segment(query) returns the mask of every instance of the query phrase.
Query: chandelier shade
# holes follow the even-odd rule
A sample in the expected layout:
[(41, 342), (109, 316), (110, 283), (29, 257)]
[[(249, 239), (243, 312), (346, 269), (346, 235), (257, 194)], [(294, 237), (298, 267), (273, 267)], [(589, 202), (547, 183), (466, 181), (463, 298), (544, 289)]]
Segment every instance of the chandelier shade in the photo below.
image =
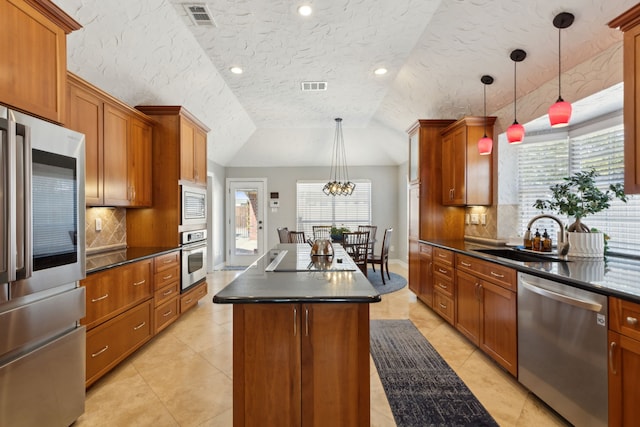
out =
[(336, 126), (332, 154), (332, 161), (329, 180), (323, 188), (323, 192), (327, 195), (337, 196), (338, 195), (351, 195), (356, 187), (355, 183), (349, 180), (348, 172), (342, 127), (342, 118), (335, 118)]
[(526, 52), (520, 49), (516, 49), (511, 52), (510, 57), (514, 62), (514, 121), (512, 125), (507, 129), (507, 135), (508, 143), (514, 145), (522, 143), (524, 138), (525, 133), (525, 129), (522, 125), (518, 123), (516, 116), (516, 106), (517, 98), (516, 93), (517, 83), (517, 76), (516, 71), (517, 63), (523, 61), (526, 57)]
[(571, 26), (575, 18), (573, 14), (566, 12), (562, 12), (555, 16), (553, 23), (554, 27), (558, 28), (558, 98), (555, 104), (550, 107), (548, 113), (551, 127), (555, 128), (567, 126), (571, 118), (572, 108), (571, 104), (563, 100), (561, 94), (561, 30)]
[(481, 81), (483, 85), (484, 92), (483, 90), (484, 120), (484, 135), (478, 142), (478, 150), (480, 155), (490, 155), (492, 152), (493, 140), (487, 136), (486, 131), (486, 86), (492, 84), (494, 80), (492, 76), (486, 75), (481, 76)]

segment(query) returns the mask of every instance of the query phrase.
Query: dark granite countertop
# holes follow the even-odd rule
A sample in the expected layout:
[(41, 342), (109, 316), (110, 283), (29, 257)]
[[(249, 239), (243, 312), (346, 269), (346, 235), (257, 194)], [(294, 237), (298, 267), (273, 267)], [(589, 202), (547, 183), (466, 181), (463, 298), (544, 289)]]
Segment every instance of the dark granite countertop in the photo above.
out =
[(137, 261), (175, 251), (180, 250), (180, 247), (126, 247), (128, 248), (94, 254), (86, 256), (86, 275)]
[(316, 259), (311, 257), (309, 244), (280, 244), (269, 251), (237, 277), (213, 298), (213, 303), (339, 303), (343, 302), (368, 303), (380, 302), (381, 298), (376, 290), (338, 244), (334, 244), (335, 256), (331, 259)]
[(475, 251), (475, 249), (496, 248), (496, 246), (490, 246), (464, 240), (436, 240), (422, 242), (467, 255), (487, 260), (511, 267), (522, 272), (542, 277), (609, 296), (614, 296), (640, 303), (640, 260), (636, 259), (609, 256), (604, 259), (575, 258), (569, 257), (566, 261), (556, 262), (520, 262)]

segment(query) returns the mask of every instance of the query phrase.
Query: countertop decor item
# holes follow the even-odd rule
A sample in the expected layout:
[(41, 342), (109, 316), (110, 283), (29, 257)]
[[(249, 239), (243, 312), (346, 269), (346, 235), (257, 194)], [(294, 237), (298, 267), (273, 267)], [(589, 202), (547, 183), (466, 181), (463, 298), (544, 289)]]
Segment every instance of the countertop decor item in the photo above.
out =
[(569, 256), (601, 257), (604, 255), (604, 235), (599, 232), (595, 233), (586, 225), (581, 220), (588, 215), (594, 214), (609, 208), (612, 200), (617, 198), (626, 203), (627, 200), (622, 183), (610, 184), (607, 190), (601, 190), (596, 183), (597, 172), (594, 168), (585, 172), (577, 172), (571, 176), (563, 178), (565, 182), (551, 186), (551, 197), (545, 200), (540, 198), (534, 203), (534, 207), (541, 210), (550, 210), (555, 211), (562, 215), (572, 217), (576, 220), (566, 228), (570, 245)]
[(323, 192), (327, 195), (352, 195), (356, 185), (349, 180), (348, 171), (346, 160), (346, 154), (342, 129), (342, 118), (335, 118), (336, 126), (332, 156), (332, 162), (329, 180), (323, 188)]

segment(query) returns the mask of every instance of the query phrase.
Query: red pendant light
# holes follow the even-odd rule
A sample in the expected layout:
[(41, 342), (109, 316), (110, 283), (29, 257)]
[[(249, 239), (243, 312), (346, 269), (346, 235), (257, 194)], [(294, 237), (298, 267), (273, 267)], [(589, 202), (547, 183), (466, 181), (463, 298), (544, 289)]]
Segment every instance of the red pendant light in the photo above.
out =
[(506, 133), (509, 144), (515, 145), (522, 143), (525, 134), (525, 130), (523, 126), (519, 124), (516, 118), (516, 99), (517, 101), (516, 92), (516, 67), (517, 63), (523, 61), (526, 57), (526, 52), (520, 49), (516, 49), (511, 52), (510, 57), (514, 62), (514, 121), (512, 125), (508, 128)]
[(494, 80), (492, 76), (486, 75), (481, 76), (481, 82), (483, 83), (484, 87), (483, 86), (484, 92), (483, 98), (484, 110), (484, 135), (478, 142), (478, 150), (480, 155), (490, 155), (492, 152), (493, 140), (487, 136), (486, 131), (486, 86), (492, 84)]
[(551, 126), (555, 128), (567, 126), (571, 117), (572, 109), (571, 104), (563, 100), (561, 93), (561, 37), (560, 39), (561, 30), (570, 27), (574, 20), (574, 15), (567, 12), (562, 12), (554, 17), (553, 24), (558, 30), (558, 56), (559, 82), (558, 87), (559, 91), (559, 95), (556, 103), (551, 106), (548, 113)]

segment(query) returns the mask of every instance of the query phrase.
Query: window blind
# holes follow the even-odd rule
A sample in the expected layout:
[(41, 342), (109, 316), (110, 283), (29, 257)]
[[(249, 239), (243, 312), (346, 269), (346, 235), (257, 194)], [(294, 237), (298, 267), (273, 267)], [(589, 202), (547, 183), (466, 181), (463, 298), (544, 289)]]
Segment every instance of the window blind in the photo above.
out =
[[(609, 185), (624, 181), (624, 130), (622, 124), (575, 137), (565, 137), (558, 139), (550, 136), (548, 141), (523, 144), (518, 151), (518, 174), (519, 218), (520, 228), (524, 231), (529, 220), (541, 212), (532, 206), (537, 198), (549, 198), (551, 194), (549, 186), (562, 182), (564, 177), (594, 168), (599, 175), (596, 179), (599, 187), (604, 191)], [(610, 253), (637, 254), (640, 250), (640, 198), (632, 194), (626, 204), (616, 199), (612, 201), (609, 209), (587, 217), (583, 220), (588, 226), (607, 233), (610, 237), (608, 244)], [(533, 232), (538, 229), (548, 228), (552, 238), (557, 230), (553, 221), (539, 221), (534, 224)], [(573, 218), (559, 218), (567, 224), (573, 223)]]
[(356, 187), (351, 196), (326, 196), (322, 190), (326, 182), (306, 181), (297, 181), (297, 219), (296, 230), (304, 231), (306, 236), (310, 237), (313, 235), (312, 230), (313, 225), (333, 225), (339, 227), (344, 227), (354, 230), (360, 225), (371, 225), (371, 181), (355, 181)]

